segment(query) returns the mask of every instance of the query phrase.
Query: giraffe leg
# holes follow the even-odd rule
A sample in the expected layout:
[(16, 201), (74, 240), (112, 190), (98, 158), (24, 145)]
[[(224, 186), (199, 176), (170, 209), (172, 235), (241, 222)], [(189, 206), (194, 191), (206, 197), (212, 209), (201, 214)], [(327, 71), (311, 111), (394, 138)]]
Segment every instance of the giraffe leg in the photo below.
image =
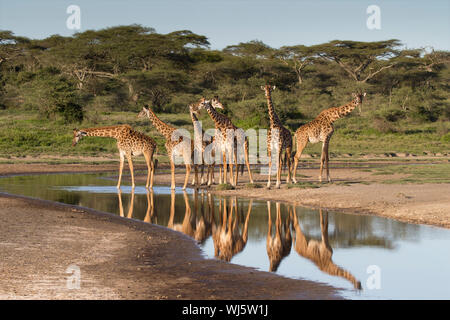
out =
[(230, 164), (229, 164), (230, 180), (229, 178), (231, 186), (236, 186), (236, 182), (233, 176), (233, 156), (234, 152), (232, 150), (229, 154)]
[(204, 183), (204, 169), (205, 165), (203, 163), (201, 166), (201, 179), (200, 184), (203, 185)]
[(156, 170), (155, 165), (155, 161), (157, 160), (153, 160), (153, 157), (151, 157), (150, 166), (151, 164), (151, 170), (150, 185), (150, 189), (154, 188), (153, 187), (154, 179), (155, 168)]
[(132, 158), (131, 154), (127, 154), (127, 159), (129, 166), (132, 182), (132, 187), (133, 191), (135, 187), (134, 175), (134, 171), (133, 167)]
[(147, 152), (144, 152), (144, 157), (147, 165), (148, 171), (146, 184), (146, 188), (149, 188), (150, 179), (152, 171), (152, 167), (151, 162), (152, 162), (150, 156)]
[(326, 143), (326, 147), (325, 160), (326, 167), (327, 179), (329, 183), (333, 182), (329, 174), (329, 138)]
[(325, 157), (326, 141), (324, 141), (322, 146), (321, 161), (320, 166), (320, 170), (319, 181), (322, 182), (323, 164), (324, 166), (326, 155)]
[(292, 151), (291, 147), (287, 147), (285, 151), (288, 169), (288, 174), (286, 182), (287, 184), (290, 183), (291, 179), (291, 155)]
[[(195, 180), (196, 182), (196, 189), (200, 188), (199, 187), (199, 181), (198, 170), (199, 172), (198, 167), (198, 165), (194, 165)], [(203, 175), (203, 164), (202, 166), (202, 177)]]
[(281, 179), (281, 172), (282, 166), (281, 161), (282, 155), (282, 151), (281, 148), (278, 152), (278, 156), (277, 171), (277, 175), (276, 188), (280, 189)]
[(119, 175), (117, 187), (117, 189), (120, 189), (122, 175), (124, 163), (124, 155), (121, 151), (120, 153), (120, 160)]
[(268, 151), (269, 155), (268, 153), (269, 159), (269, 168), (268, 179), (267, 188), (270, 188), (271, 184), (272, 165), (272, 158), (271, 151), (271, 147), (270, 145)]
[(214, 165), (208, 165), (207, 174), (207, 186), (210, 187), (212, 183), (212, 181), (214, 177)]
[(224, 151), (223, 156), (223, 183), (226, 184), (227, 182), (227, 167), (226, 154)]
[(183, 190), (187, 189), (186, 188), (186, 184), (187, 185), (191, 169), (191, 165), (190, 164), (186, 164), (186, 172), (185, 181), (183, 186)]
[(171, 189), (174, 190), (175, 188), (175, 167), (172, 157), (171, 158), (170, 162), (171, 170)]
[[(249, 161), (249, 154), (248, 145), (247, 147), (244, 154), (245, 156), (245, 160), (249, 175), (249, 179), (251, 184), (253, 184), (254, 183), (252, 174)], [(242, 167), (243, 169), (243, 164)]]
[(238, 177), (239, 167), (237, 155), (237, 151), (236, 149), (234, 153), (235, 161), (235, 171), (234, 186), (237, 186), (238, 181)]
[(296, 153), (294, 157), (294, 164), (293, 168), (292, 181), (295, 183), (297, 183), (296, 176), (296, 171), (298, 166), (298, 162), (300, 158), (303, 151), (307, 144), (307, 139), (301, 141), (297, 141), (297, 149)]

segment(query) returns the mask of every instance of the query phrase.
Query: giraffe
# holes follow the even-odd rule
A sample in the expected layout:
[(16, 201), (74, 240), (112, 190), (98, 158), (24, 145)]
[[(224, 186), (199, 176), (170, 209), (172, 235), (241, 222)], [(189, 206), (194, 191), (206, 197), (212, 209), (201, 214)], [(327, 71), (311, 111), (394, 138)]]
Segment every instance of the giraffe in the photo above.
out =
[(291, 179), (291, 166), (292, 136), (290, 131), (283, 126), (274, 109), (271, 96), (271, 92), (277, 88), (274, 86), (266, 85), (260, 87), (265, 93), (268, 106), (268, 112), (270, 120), (270, 129), (269, 127), (267, 138), (269, 162), (269, 171), (267, 188), (270, 188), (271, 184), (272, 156), (272, 149), (277, 152), (277, 177), (276, 188), (280, 188), (281, 180), (281, 156), (284, 149), (285, 151), (285, 157), (288, 167), (288, 174), (286, 182), (289, 183)]
[[(138, 115), (139, 118), (144, 117), (148, 117), (156, 129), (164, 136), (166, 141), (165, 145), (169, 158), (171, 169), (171, 189), (175, 189), (175, 156), (182, 156), (186, 168), (186, 173), (183, 188), (185, 191), (191, 169), (192, 156), (193, 152), (193, 143), (191, 139), (183, 136), (178, 136), (176, 128), (169, 125), (160, 120), (156, 115), (148, 106), (144, 106), (142, 110)], [(198, 187), (198, 166), (194, 164), (196, 186)]]
[[(214, 97), (210, 102), (204, 98), (201, 99), (200, 109), (204, 108), (214, 122), (216, 131), (215, 139), (216, 147), (222, 152), (223, 160), (223, 182), (227, 184), (227, 155), (231, 162), (229, 166), (230, 172), (230, 180), (235, 187), (237, 185), (238, 175), (238, 156), (237, 151), (238, 145), (243, 146), (244, 150), (245, 161), (249, 174), (250, 183), (253, 183), (253, 178), (250, 167), (249, 160), (249, 148), (248, 141), (243, 130), (235, 126), (227, 116), (216, 111), (216, 108), (225, 109), (218, 99), (218, 97)], [(233, 157), (236, 164), (236, 174), (233, 182), (233, 171), (232, 167)], [(220, 184), (222, 181), (222, 175), (220, 175)]]
[[(223, 199), (223, 211), (220, 200), (219, 205), (219, 214), (221, 217), (221, 225), (213, 227), (213, 239), (215, 250), (215, 257), (225, 261), (229, 262), (233, 256), (240, 252), (245, 248), (248, 238), (248, 227), (250, 215), (252, 207), (252, 199), (250, 201), (247, 213), (241, 234), (239, 230), (239, 215), (237, 211), (237, 197), (230, 199), (229, 206), (229, 210), (227, 210), (227, 199)], [(233, 210), (234, 212), (234, 218), (233, 215)]]
[(293, 216), (293, 225), (295, 232), (294, 247), (299, 255), (308, 259), (314, 263), (319, 269), (333, 276), (341, 277), (351, 282), (356, 289), (361, 289), (361, 284), (351, 273), (335, 264), (332, 260), (333, 251), (329, 243), (328, 234), (328, 213), (323, 214), (321, 209), (319, 209), (321, 233), (321, 242), (313, 239), (307, 240), (300, 227), (297, 216), (295, 206), (289, 211)]
[(353, 93), (353, 100), (349, 103), (339, 107), (333, 107), (323, 111), (312, 121), (298, 128), (294, 136), (297, 146), (297, 150), (294, 159), (293, 182), (297, 184), (296, 177), (296, 173), (298, 162), (304, 149), (307, 145), (308, 141), (312, 143), (322, 142), (322, 149), (320, 169), (319, 181), (322, 182), (323, 167), (325, 163), (328, 182), (332, 182), (329, 173), (329, 155), (328, 153), (329, 143), (334, 131), (333, 123), (337, 120), (347, 115), (355, 109), (356, 107), (361, 105), (366, 93)]
[[(203, 184), (203, 179), (205, 161), (207, 164), (207, 186), (209, 187), (214, 181), (214, 171), (215, 167), (214, 160), (215, 155), (214, 150), (214, 138), (204, 132), (200, 125), (198, 120), (197, 115), (201, 101), (194, 104), (190, 104), (189, 107), (191, 118), (194, 128), (194, 139), (197, 138), (201, 139), (201, 151), (202, 159), (201, 180), (200, 184), (204, 185)], [(205, 159), (205, 151), (208, 149), (212, 150), (210, 154), (212, 159)], [(192, 184), (193, 186), (195, 182), (195, 177)], [(197, 143), (197, 141), (194, 142)]]
[(279, 202), (276, 202), (276, 218), (275, 233), (275, 237), (272, 237), (271, 202), (267, 200), (268, 216), (268, 232), (267, 236), (266, 247), (270, 263), (269, 271), (275, 271), (278, 269), (279, 265), (284, 257), (288, 256), (291, 250), (292, 243), (292, 239), (290, 229), (290, 216), (288, 215), (287, 219), (282, 223), (280, 204)]
[(111, 137), (117, 139), (117, 146), (119, 150), (120, 161), (119, 176), (117, 187), (119, 190), (121, 183), (122, 174), (124, 163), (124, 158), (126, 157), (129, 165), (132, 181), (132, 188), (135, 188), (134, 174), (133, 169), (132, 156), (137, 156), (143, 153), (148, 169), (148, 173), (147, 177), (146, 188), (153, 188), (153, 180), (156, 162), (153, 161), (153, 157), (156, 150), (156, 143), (152, 138), (132, 129), (129, 125), (119, 125), (115, 126), (111, 126), (80, 129), (73, 129), (73, 140), (72, 145), (76, 146), (79, 141), (85, 136)]

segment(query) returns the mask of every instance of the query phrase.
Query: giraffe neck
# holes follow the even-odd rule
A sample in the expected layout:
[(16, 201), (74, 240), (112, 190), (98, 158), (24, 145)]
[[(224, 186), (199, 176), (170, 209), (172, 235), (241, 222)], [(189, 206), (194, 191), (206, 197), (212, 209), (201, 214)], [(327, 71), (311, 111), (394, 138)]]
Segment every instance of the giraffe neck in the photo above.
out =
[(120, 133), (125, 129), (130, 129), (132, 128), (128, 125), (122, 125), (118, 126), (110, 126), (106, 127), (88, 128), (79, 130), (85, 132), (87, 136), (107, 137), (111, 137), (116, 139), (119, 138)]
[(231, 121), (224, 115), (219, 113), (211, 106), (206, 106), (206, 109), (210, 117), (211, 117), (215, 124), (216, 129), (222, 126), (220, 125), (228, 122), (231, 123)]
[(342, 106), (338, 107), (331, 108), (324, 111), (318, 116), (320, 117), (324, 117), (326, 118), (328, 122), (332, 123), (339, 119), (344, 117), (346, 116), (354, 110), (358, 104), (357, 102), (353, 100), (349, 103)]
[(358, 104), (356, 101), (353, 101), (343, 106), (339, 107), (338, 106), (338, 111), (340, 118), (347, 116), (350, 113), (355, 109)]
[(204, 135), (204, 131), (197, 117), (194, 112), (190, 111), (191, 117), (192, 123), (193, 121), (194, 133), (194, 137), (199, 137), (202, 139)]
[(172, 138), (172, 134), (176, 129), (173, 127), (165, 123), (157, 117), (155, 113), (149, 108), (148, 107), (149, 112), (147, 114), (148, 117), (157, 130), (163, 135), (165, 136), (165, 138), (170, 140)]
[(270, 93), (266, 95), (268, 107), (268, 111), (270, 119), (270, 124), (272, 128), (275, 125), (280, 125), (281, 123), (276, 113), (275, 112), (272, 101)]

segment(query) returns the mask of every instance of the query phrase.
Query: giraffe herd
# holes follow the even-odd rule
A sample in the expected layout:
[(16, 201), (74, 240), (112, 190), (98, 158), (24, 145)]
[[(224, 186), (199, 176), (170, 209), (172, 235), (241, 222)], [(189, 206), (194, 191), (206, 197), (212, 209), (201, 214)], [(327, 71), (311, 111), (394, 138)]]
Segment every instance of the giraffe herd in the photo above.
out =
[[(244, 162), (247, 168), (250, 184), (254, 183), (249, 157), (249, 140), (243, 129), (239, 128), (224, 114), (216, 110), (225, 108), (217, 96), (209, 100), (203, 97), (198, 102), (189, 105), (189, 109), (194, 128), (194, 139), (182, 134), (175, 127), (164, 122), (146, 105), (137, 117), (147, 117), (154, 127), (165, 139), (165, 146), (169, 159), (171, 171), (171, 190), (175, 189), (175, 173), (176, 159), (181, 159), (186, 169), (183, 190), (186, 189), (192, 167), (195, 173), (192, 184), (197, 188), (204, 183), (204, 165), (208, 166), (207, 171), (206, 183), (208, 187), (215, 183), (214, 175), (216, 163), (219, 167), (219, 184), (225, 184), (229, 183), (235, 188), (238, 184), (239, 171), (243, 172)], [(261, 87), (267, 100), (268, 113), (270, 121), (267, 137), (267, 151), (269, 162), (267, 187), (271, 188), (272, 161), (275, 160), (276, 174), (276, 189), (281, 187), (281, 170), (283, 159), (282, 154), (284, 150), (284, 161), (288, 168), (286, 183), (292, 182), (297, 183), (296, 174), (299, 159), (308, 142), (313, 143), (322, 142), (322, 149), (319, 180), (322, 181), (323, 166), (326, 168), (327, 181), (331, 182), (329, 171), (329, 144), (334, 130), (333, 123), (340, 118), (344, 117), (361, 105), (366, 93), (354, 93), (352, 101), (340, 107), (334, 107), (324, 110), (312, 121), (299, 127), (292, 137), (291, 131), (285, 127), (275, 111), (271, 94), (275, 86), (266, 85)], [(144, 155), (148, 170), (146, 188), (152, 188), (157, 161), (154, 157), (156, 153), (156, 144), (153, 138), (134, 130), (128, 125), (78, 129), (73, 130), (73, 147), (77, 144), (82, 137), (89, 136), (111, 137), (116, 139), (120, 158), (120, 164), (117, 188), (120, 188), (125, 157), (128, 162), (130, 170), (133, 190), (135, 186), (132, 156)], [(215, 124), (215, 134), (211, 136), (205, 133), (199, 125), (197, 114), (204, 109)], [(294, 141), (296, 145), (296, 154), (292, 158)], [(199, 169), (201, 165), (201, 183), (199, 179)]]

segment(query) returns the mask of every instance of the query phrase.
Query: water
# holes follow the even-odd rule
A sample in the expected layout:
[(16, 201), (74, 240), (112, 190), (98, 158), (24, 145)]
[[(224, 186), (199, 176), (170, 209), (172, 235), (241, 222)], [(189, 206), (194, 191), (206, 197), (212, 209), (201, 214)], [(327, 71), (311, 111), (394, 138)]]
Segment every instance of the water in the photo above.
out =
[[(440, 228), (404, 223), (378, 217), (353, 215), (302, 208), (280, 203), (229, 197), (218, 197), (204, 191), (197, 192), (177, 190), (172, 193), (169, 187), (157, 186), (151, 193), (138, 185), (133, 194), (130, 186), (123, 186), (119, 193), (115, 187), (116, 181), (105, 174), (57, 174), (8, 177), (0, 179), (1, 191), (87, 207), (164, 226), (187, 234), (198, 242), (206, 257), (220, 259), (293, 278), (311, 280), (332, 285), (338, 288), (344, 297), (354, 299), (450, 299), (450, 230)], [(268, 233), (270, 224), (272, 232)]]

